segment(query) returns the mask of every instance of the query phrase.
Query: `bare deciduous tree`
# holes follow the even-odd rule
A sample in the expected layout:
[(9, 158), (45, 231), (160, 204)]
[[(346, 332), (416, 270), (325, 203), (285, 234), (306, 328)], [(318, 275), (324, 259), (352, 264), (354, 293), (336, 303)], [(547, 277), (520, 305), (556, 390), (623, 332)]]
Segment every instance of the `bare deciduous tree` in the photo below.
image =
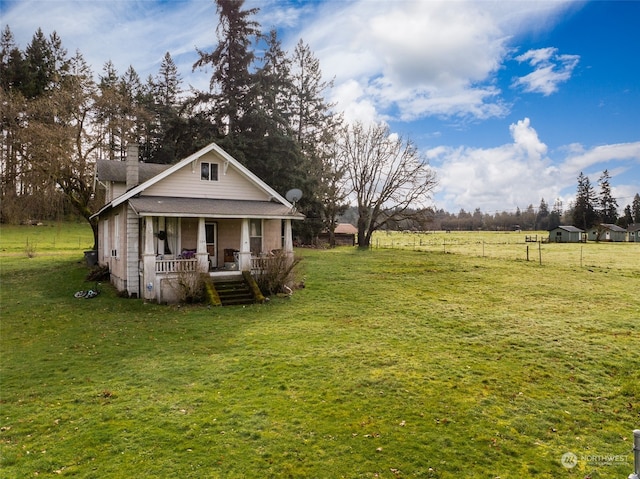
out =
[(358, 242), (361, 249), (369, 246), (373, 232), (383, 227), (389, 222), (405, 220), (416, 214), (420, 214), (437, 183), (435, 173), (420, 155), (416, 147), (412, 142), (392, 133), (386, 124), (375, 124), (365, 127), (361, 122), (343, 127), (339, 142), (340, 150), (339, 161), (346, 171), (352, 194), (357, 203), (358, 213)]

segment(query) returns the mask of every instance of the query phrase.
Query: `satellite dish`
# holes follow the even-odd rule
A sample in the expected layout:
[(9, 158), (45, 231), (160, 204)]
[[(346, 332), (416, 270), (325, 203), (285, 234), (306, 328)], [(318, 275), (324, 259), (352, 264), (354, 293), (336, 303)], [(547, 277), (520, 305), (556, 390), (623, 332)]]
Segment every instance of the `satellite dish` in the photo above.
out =
[(295, 188), (288, 191), (285, 196), (288, 201), (295, 205), (297, 202), (302, 196), (302, 191), (299, 189)]
[(292, 205), (291, 212), (296, 214), (297, 209), (296, 204), (298, 200), (302, 197), (302, 191), (299, 189), (295, 188), (288, 191), (287, 192), (285, 196), (288, 201), (293, 204)]

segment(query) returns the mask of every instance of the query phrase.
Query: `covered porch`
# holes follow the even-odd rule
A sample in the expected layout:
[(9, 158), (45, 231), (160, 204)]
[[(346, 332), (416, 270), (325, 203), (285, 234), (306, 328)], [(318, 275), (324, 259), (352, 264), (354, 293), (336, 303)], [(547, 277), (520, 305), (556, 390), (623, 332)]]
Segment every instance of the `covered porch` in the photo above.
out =
[(139, 253), (138, 257), (139, 295), (146, 299), (170, 302), (175, 282), (185, 276), (204, 273), (213, 276), (230, 276), (244, 271), (259, 272), (276, 252), (283, 252), (293, 258), (292, 219), (302, 219), (302, 216), (279, 204), (266, 202), (216, 200), (184, 201), (174, 198), (162, 199), (136, 198), (129, 201), (131, 206), (138, 216), (138, 237)]

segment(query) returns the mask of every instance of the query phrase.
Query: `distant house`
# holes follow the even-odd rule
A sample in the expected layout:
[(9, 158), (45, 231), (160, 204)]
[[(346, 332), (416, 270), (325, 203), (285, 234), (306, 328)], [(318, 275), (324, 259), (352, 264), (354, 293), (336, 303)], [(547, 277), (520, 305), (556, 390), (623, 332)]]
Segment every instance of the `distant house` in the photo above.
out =
[[(354, 246), (356, 242), (356, 237), (358, 232), (356, 227), (349, 223), (339, 223), (334, 230), (335, 246)], [(318, 238), (320, 243), (330, 243), (330, 234), (326, 231), (320, 234)]]
[(595, 226), (588, 230), (587, 236), (590, 241), (622, 242), (626, 240), (627, 234), (627, 230), (614, 224), (607, 224), (603, 223)]
[(635, 242), (640, 243), (640, 223), (636, 223), (628, 226), (627, 230), (628, 236), (628, 241), (631, 242)]
[(585, 238), (584, 231), (574, 226), (559, 226), (549, 231), (549, 242), (564, 243), (573, 243), (584, 242)]
[(129, 296), (167, 302), (174, 300), (175, 283), (186, 273), (215, 275), (229, 271), (237, 275), (242, 271), (253, 271), (260, 267), (265, 257), (277, 249), (293, 256), (292, 221), (305, 219), (289, 202), (216, 144), (211, 144), (173, 165), (155, 165), (139, 163), (137, 146), (128, 147), (126, 161), (98, 161), (96, 165), (97, 182), (105, 189), (106, 203), (93, 217), (98, 221), (98, 263), (109, 267), (111, 280), (115, 287)]

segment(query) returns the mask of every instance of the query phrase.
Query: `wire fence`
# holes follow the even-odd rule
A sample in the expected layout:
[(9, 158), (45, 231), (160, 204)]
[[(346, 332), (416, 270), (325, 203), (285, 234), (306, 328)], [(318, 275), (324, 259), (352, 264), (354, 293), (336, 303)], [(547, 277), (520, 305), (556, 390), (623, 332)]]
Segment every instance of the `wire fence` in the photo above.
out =
[(540, 265), (559, 265), (584, 268), (608, 268), (640, 272), (640, 243), (618, 242), (552, 243), (546, 242), (549, 234), (539, 233), (490, 232), (448, 233), (443, 232), (425, 233), (377, 232), (372, 239), (371, 247), (375, 249), (400, 249), (461, 255), (494, 259), (535, 262)]

